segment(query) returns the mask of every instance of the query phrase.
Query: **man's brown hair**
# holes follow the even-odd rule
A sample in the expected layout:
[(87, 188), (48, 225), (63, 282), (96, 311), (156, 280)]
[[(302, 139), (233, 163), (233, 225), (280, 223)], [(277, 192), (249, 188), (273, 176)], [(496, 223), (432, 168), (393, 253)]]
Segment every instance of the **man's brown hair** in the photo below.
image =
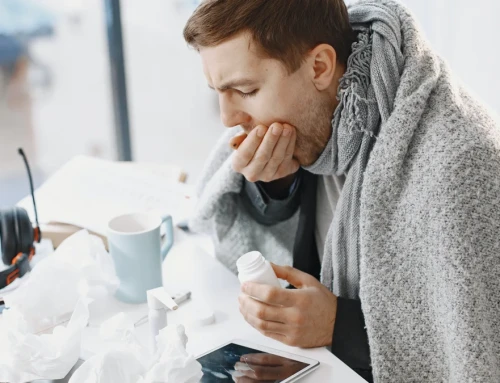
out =
[(213, 47), (241, 32), (248, 31), (263, 53), (269, 57), (280, 60), (286, 67), (291, 74), (301, 66), (305, 54), (316, 46), (323, 43), (331, 45), (337, 53), (337, 60), (345, 65), (351, 50), (351, 45), (355, 41), (356, 36), (350, 25), (346, 6), (343, 0), (205, 0), (195, 11), (188, 21), (184, 30), (184, 37), (188, 44), (199, 50), (203, 47)]

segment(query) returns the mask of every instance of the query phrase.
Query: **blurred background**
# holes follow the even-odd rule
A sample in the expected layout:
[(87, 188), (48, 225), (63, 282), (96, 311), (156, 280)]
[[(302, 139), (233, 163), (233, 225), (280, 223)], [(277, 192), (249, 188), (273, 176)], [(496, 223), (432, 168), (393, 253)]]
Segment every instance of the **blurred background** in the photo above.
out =
[[(216, 94), (210, 91), (203, 76), (198, 55), (185, 44), (182, 37), (183, 26), (199, 0), (0, 0), (0, 208), (11, 206), (27, 194), (29, 189), (22, 160), (17, 153), (17, 147), (23, 147), (31, 163), (35, 185), (39, 185), (73, 156), (81, 154), (107, 159), (123, 159), (174, 164), (183, 168), (188, 174), (188, 183), (196, 183), (207, 155), (224, 128), (220, 122)], [(418, 19), (427, 38), (471, 91), (495, 112), (500, 112), (500, 98), (497, 94), (500, 87), (500, 45), (497, 40), (496, 17), (500, 12), (500, 2), (493, 0), (476, 0), (473, 5), (467, 0), (404, 0)], [(116, 50), (121, 40), (123, 44), (124, 69), (119, 62), (120, 52)], [(128, 113), (123, 113), (124, 92), (123, 83), (126, 87)], [(116, 16), (117, 5), (121, 8), (121, 29)], [(120, 72), (125, 69), (124, 82), (120, 82)], [(131, 142), (123, 138), (128, 130)]]

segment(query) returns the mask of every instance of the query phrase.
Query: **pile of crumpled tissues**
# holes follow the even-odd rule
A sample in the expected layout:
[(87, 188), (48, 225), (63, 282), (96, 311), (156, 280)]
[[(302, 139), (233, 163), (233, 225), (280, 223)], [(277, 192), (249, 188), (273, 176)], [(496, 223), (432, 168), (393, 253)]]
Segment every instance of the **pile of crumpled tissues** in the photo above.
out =
[(100, 335), (103, 340), (113, 341), (114, 346), (87, 360), (72, 376), (69, 383), (113, 383), (117, 382), (126, 383), (198, 383), (203, 376), (201, 364), (191, 355), (186, 352), (186, 345), (188, 340), (183, 325), (169, 326), (161, 330), (157, 338), (157, 349), (153, 356), (139, 343), (134, 334), (134, 325), (131, 319), (121, 313), (102, 324), (100, 330)]
[[(118, 284), (113, 261), (100, 239), (83, 230), (73, 235), (60, 245), (54, 253), (38, 263), (25, 283), (5, 298), (6, 308), (0, 328), (0, 382), (20, 383), (41, 379), (63, 379), (79, 360), (82, 331), (88, 325), (90, 313), (89, 305), (116, 291)], [(174, 383), (198, 383), (202, 376), (201, 365), (186, 350), (187, 339), (183, 326), (167, 327), (157, 336), (157, 352), (153, 355), (135, 339), (135, 327), (133, 321), (122, 312), (101, 324), (100, 337), (105, 341), (112, 341), (113, 348), (103, 350), (83, 363), (71, 378), (70, 383)], [(68, 325), (59, 325), (69, 320)]]
[(107, 252), (101, 239), (83, 230), (76, 233), (63, 242), (54, 253), (38, 263), (31, 273), (28, 279), (15, 290), (4, 298), (7, 309), (2, 314), (2, 324), (0, 328), (0, 382), (20, 383), (40, 379), (63, 379), (79, 359), (82, 331), (87, 326), (89, 318), (89, 304), (105, 294), (114, 294), (118, 285), (113, 260)]

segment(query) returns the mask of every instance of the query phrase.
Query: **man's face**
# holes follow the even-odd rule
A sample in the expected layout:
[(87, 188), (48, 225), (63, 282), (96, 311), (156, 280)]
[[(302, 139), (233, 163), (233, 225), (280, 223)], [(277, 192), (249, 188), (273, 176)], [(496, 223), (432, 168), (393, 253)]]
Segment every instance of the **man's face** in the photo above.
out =
[(274, 122), (287, 123), (295, 127), (297, 132), (297, 139), (294, 155), (301, 165), (306, 166), (313, 164), (321, 154), (331, 134), (331, 121), (333, 110), (330, 99), (316, 89), (313, 81), (314, 71), (307, 61), (294, 74), (289, 74), (283, 64), (275, 59), (265, 58), (260, 55), (249, 33), (243, 33), (214, 47), (208, 47), (200, 49), (204, 72), (210, 87), (215, 89), (219, 94), (220, 111), (222, 122), (228, 127), (241, 126), (247, 134), (258, 125), (270, 126)]

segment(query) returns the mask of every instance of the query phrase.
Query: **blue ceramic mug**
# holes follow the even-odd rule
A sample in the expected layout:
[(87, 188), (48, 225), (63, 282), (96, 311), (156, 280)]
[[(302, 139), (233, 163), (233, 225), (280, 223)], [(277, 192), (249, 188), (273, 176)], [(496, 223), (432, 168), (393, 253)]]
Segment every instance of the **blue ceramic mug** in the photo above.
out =
[[(111, 220), (108, 225), (108, 244), (110, 253), (114, 261), (116, 271), (120, 284), (116, 293), (116, 298), (127, 303), (143, 303), (147, 301), (147, 291), (162, 286), (162, 263), (173, 244), (173, 225), (171, 216), (160, 217), (151, 213), (134, 213), (119, 216)], [(160, 227), (166, 225), (165, 242), (162, 244)]]

